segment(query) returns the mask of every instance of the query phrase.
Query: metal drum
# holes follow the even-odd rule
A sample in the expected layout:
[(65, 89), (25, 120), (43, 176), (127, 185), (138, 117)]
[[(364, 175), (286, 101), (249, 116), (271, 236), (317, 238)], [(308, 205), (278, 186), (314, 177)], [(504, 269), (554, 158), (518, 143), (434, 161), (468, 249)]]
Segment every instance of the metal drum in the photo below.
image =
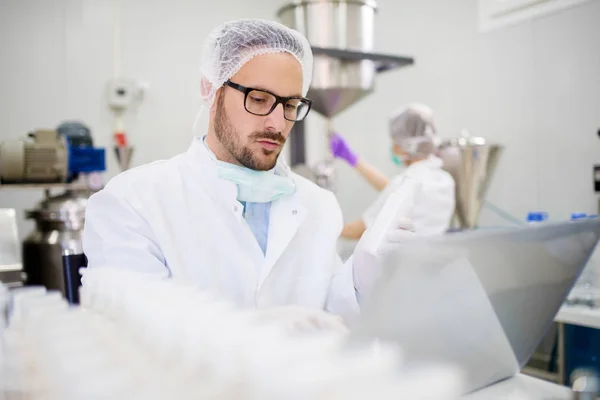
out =
[(369, 0), (302, 0), (293, 2), (280, 8), (277, 15), (282, 23), (304, 34), (313, 48), (314, 55), (314, 71), (311, 86), (307, 96), (314, 101), (313, 109), (327, 117), (331, 117), (345, 109), (373, 91), (375, 82), (376, 70), (375, 63), (370, 60), (351, 60), (333, 57), (321, 53), (314, 48), (347, 50), (364, 53), (373, 52), (374, 32), (374, 24), (376, 9), (376, 2)]
[(82, 235), (87, 201), (92, 192), (85, 190), (69, 190), (58, 196), (48, 197), (38, 205), (36, 209), (26, 213), (27, 218), (34, 219), (36, 223), (36, 229), (23, 241), (23, 267), (27, 275), (27, 285), (40, 285), (66, 293), (65, 289), (62, 260), (63, 254), (67, 251), (73, 254), (82, 254)]

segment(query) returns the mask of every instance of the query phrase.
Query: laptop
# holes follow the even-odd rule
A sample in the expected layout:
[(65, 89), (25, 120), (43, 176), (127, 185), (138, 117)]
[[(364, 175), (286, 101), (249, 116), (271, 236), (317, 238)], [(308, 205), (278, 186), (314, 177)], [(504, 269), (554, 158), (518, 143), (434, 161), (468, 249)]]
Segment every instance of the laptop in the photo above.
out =
[(529, 359), (551, 325), (555, 316), (591, 255), (600, 237), (600, 219), (559, 223), (545, 223), (509, 229), (469, 231), (428, 238), (419, 238), (404, 244), (384, 257), (382, 274), (362, 304), (362, 313), (352, 331), (352, 339), (358, 342), (377, 338), (399, 344), (402, 354), (402, 365), (409, 368), (432, 363), (453, 364), (463, 370), (467, 392), (480, 389), (517, 374)]

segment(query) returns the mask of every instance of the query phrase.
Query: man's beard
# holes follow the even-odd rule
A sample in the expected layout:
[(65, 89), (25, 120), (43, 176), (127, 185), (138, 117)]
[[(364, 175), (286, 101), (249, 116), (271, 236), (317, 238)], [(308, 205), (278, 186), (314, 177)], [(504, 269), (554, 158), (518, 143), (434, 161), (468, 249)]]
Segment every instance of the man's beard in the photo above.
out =
[[(217, 100), (214, 130), (217, 138), (221, 144), (230, 154), (234, 158), (243, 166), (253, 170), (266, 171), (271, 169), (275, 166), (280, 153), (281, 149), (273, 150), (262, 149), (263, 154), (268, 156), (277, 152), (274, 158), (265, 160), (256, 156), (252, 150), (243, 143), (229, 119), (223, 106), (224, 101), (222, 93)], [(284, 137), (278, 132), (254, 132), (247, 138), (249, 142), (255, 141), (259, 139), (266, 139), (274, 141), (283, 145), (285, 141)]]

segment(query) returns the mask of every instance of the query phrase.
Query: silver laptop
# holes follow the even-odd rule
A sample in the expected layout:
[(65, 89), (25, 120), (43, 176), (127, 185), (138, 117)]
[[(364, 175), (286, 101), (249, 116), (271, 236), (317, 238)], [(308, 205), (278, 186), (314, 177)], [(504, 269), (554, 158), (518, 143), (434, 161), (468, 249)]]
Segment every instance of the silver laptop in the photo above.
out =
[(403, 351), (403, 366), (408, 367), (435, 362), (449, 363), (459, 366), (464, 372), (468, 392), (476, 390), (517, 374), (533, 353), (591, 255), (600, 237), (600, 219), (576, 222), (548, 223), (504, 230), (475, 231), (428, 238), (420, 238), (405, 244), (385, 258), (382, 275), (362, 305), (362, 315), (353, 330), (353, 338), (359, 341), (377, 338), (398, 343)]

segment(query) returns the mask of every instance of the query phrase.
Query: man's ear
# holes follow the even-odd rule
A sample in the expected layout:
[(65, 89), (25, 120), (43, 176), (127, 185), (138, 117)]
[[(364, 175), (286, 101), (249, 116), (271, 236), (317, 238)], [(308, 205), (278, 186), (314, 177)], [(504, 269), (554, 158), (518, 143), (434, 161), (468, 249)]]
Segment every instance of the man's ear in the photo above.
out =
[(201, 94), (202, 98), (208, 98), (212, 90), (213, 86), (205, 77), (201, 78), (200, 86)]
[[(213, 84), (203, 77), (200, 84), (201, 94), (202, 98), (207, 99), (210, 97), (213, 90)], [(217, 89), (214, 95), (210, 110), (209, 109), (210, 114), (214, 114), (216, 110), (216, 106), (217, 100), (220, 95), (223, 88)]]
[(215, 92), (214, 99), (211, 105), (210, 112), (211, 116), (212, 114), (213, 116), (216, 111), (218, 100), (221, 95), (222, 95), (223, 87), (221, 87)]

